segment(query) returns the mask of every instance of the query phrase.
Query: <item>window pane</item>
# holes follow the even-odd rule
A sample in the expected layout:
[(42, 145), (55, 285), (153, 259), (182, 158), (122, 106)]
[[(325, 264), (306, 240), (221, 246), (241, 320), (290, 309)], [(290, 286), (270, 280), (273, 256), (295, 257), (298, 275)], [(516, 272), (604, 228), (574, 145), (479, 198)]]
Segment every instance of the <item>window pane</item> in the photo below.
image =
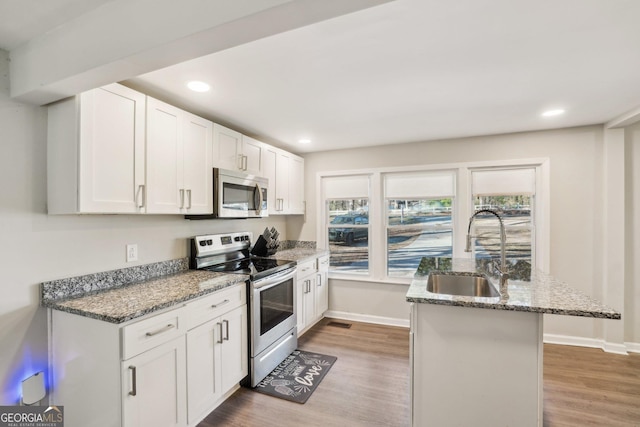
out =
[[(514, 280), (525, 280), (529, 278), (532, 264), (532, 239), (533, 227), (531, 213), (531, 197), (527, 195), (519, 195), (517, 196), (477, 196), (474, 200), (474, 207), (476, 211), (483, 209), (491, 209), (497, 211), (503, 219), (506, 233), (506, 243), (505, 248), (507, 262), (511, 264), (509, 268), (510, 278)], [(477, 258), (500, 257), (500, 238), (499, 225), (495, 216), (480, 214), (474, 221), (476, 241), (474, 247)]]
[(332, 271), (360, 274), (368, 274), (369, 268), (369, 220), (368, 215), (369, 207), (367, 199), (360, 199), (350, 200), (328, 200), (328, 225), (327, 229), (330, 254), (330, 267)]
[(388, 275), (395, 277), (412, 277), (416, 271), (422, 257), (442, 259), (452, 257), (452, 244), (453, 238), (451, 209), (453, 199), (423, 200), (393, 200), (387, 200), (387, 243), (388, 247), (387, 260)]

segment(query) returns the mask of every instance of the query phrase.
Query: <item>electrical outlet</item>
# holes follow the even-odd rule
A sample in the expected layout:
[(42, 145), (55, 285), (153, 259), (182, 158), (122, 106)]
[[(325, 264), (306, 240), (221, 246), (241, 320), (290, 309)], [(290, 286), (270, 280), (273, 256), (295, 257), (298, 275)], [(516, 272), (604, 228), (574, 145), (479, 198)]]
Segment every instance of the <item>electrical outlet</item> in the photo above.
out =
[(138, 249), (137, 244), (127, 244), (126, 247), (126, 262), (133, 262), (138, 260)]

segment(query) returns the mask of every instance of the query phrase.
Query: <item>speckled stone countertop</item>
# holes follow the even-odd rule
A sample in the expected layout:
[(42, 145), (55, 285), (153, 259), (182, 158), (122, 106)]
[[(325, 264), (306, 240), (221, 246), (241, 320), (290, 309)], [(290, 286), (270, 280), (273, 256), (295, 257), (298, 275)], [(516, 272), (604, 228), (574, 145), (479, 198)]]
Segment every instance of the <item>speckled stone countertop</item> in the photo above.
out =
[(427, 291), (427, 279), (430, 271), (481, 272), (481, 268), (475, 259), (454, 259), (444, 265), (433, 266), (433, 258), (423, 258), (406, 295), (407, 302), (434, 304), (529, 312), (611, 319), (621, 319), (621, 314), (547, 274), (537, 271), (532, 271), (528, 280), (508, 280), (508, 297), (470, 297), (438, 294)]
[(275, 254), (268, 257), (274, 259), (287, 260), (299, 262), (303, 262), (309, 259), (321, 257), (329, 254), (329, 250), (298, 247), (290, 249), (280, 250)]
[[(118, 283), (109, 288), (102, 286), (84, 293), (78, 293), (78, 289), (90, 288), (87, 284), (90, 280), (95, 279), (96, 275), (91, 275), (43, 283), (41, 305), (50, 308), (118, 324), (137, 318), (161, 309), (170, 307), (187, 301), (248, 280), (249, 275), (217, 273), (200, 270), (182, 270), (161, 276), (137, 276), (138, 282), (126, 284)], [(98, 274), (103, 281), (111, 283), (116, 282), (106, 278), (123, 276), (122, 269)], [(144, 270), (154, 270), (156, 264), (147, 266)]]

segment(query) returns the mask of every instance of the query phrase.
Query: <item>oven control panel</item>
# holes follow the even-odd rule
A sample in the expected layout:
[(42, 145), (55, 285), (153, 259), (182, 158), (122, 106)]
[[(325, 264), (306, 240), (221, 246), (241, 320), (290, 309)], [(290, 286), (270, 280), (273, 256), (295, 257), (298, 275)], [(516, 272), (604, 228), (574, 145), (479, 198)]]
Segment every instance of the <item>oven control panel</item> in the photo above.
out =
[(195, 236), (193, 239), (192, 246), (196, 252), (195, 256), (199, 257), (227, 252), (235, 250), (242, 250), (247, 249), (250, 247), (253, 236), (251, 232), (238, 232), (232, 233)]

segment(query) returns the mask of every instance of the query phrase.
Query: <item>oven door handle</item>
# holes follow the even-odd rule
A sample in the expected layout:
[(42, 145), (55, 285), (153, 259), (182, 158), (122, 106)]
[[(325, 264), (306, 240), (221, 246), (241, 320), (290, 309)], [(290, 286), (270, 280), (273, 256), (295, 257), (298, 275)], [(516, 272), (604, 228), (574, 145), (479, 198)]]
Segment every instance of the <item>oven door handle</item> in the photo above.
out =
[(252, 282), (252, 286), (254, 289), (265, 290), (275, 286), (287, 280), (295, 278), (296, 270), (294, 267), (293, 269), (288, 269), (283, 272), (280, 272), (262, 279)]

